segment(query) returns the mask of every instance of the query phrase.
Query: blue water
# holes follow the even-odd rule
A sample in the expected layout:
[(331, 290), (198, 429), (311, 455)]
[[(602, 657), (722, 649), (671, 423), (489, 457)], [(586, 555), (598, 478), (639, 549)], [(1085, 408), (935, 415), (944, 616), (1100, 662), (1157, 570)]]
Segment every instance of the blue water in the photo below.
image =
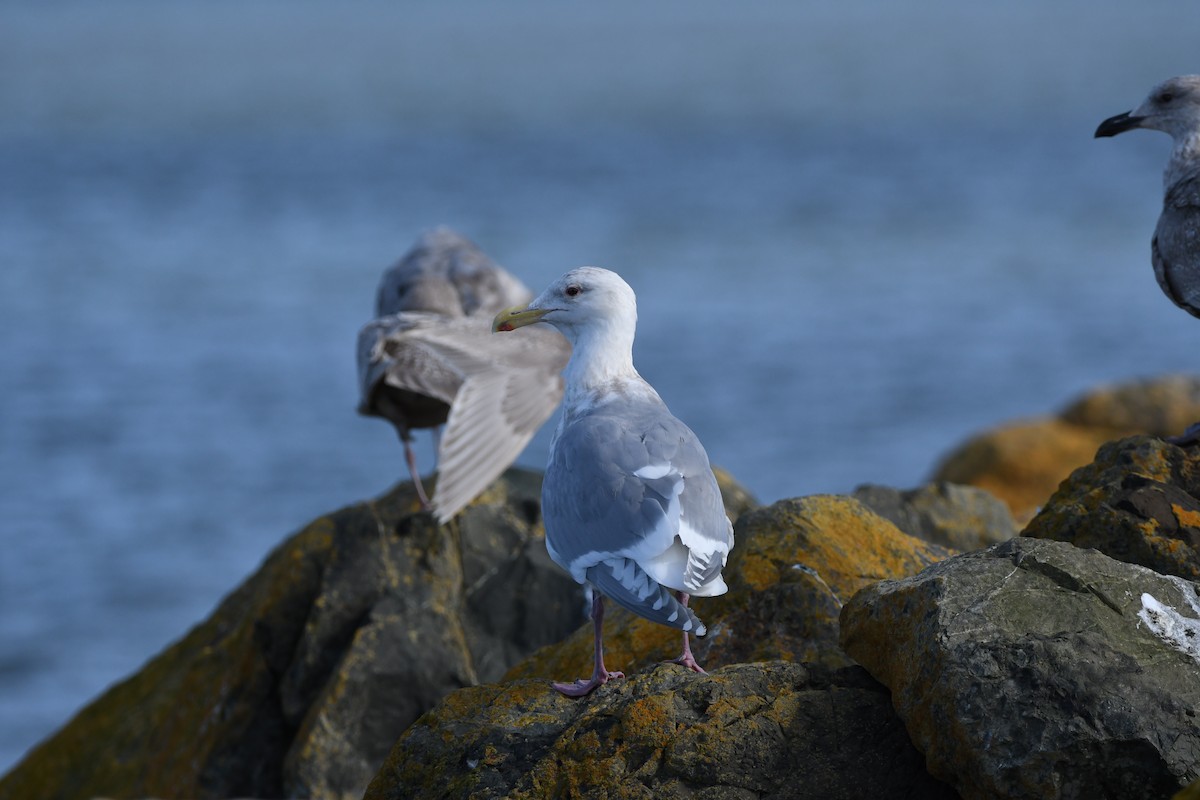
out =
[[(1159, 296), (1147, 260), (1169, 140), (1150, 132), (1093, 142), (1098, 120), (1133, 106), (1156, 80), (1191, 70), (1200, 4), (1152, 2), (1116, 9), (1078, 0), (984, 8), (934, 0), (905, 3), (513, 3), (80, 3), (0, 5), (0, 740), (0, 771), (110, 683), (128, 674), (206, 614), (285, 536), (316, 515), (384, 491), (402, 474), (401, 452), (387, 424), (355, 417), (354, 336), (371, 311), (377, 277), (427, 226), (451, 224), (536, 288), (583, 262), (618, 269), (640, 294), (639, 365), (676, 412), (699, 433), (711, 456), (766, 501), (872, 483), (919, 484), (942, 454), (975, 431), (1012, 418), (1049, 412), (1095, 384), (1200, 367), (1200, 326)], [(541, 465), (549, 437), (540, 435), (520, 463)]]

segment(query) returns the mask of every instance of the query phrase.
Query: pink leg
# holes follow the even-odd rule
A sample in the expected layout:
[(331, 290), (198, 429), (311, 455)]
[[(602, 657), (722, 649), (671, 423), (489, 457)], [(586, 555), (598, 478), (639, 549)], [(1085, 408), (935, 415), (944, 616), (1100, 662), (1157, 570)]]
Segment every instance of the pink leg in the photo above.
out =
[[(683, 632), (683, 651), (681, 656), (669, 662), (679, 664), (695, 672), (702, 674), (707, 674), (705, 670), (697, 663), (692, 653), (690, 646), (690, 638), (688, 632)], [(690, 598), (688, 594), (678, 590), (676, 597), (684, 607), (687, 607)]]
[(593, 675), (589, 680), (579, 679), (572, 683), (564, 683), (558, 682), (552, 683), (553, 688), (565, 695), (571, 697), (579, 697), (587, 695), (596, 688), (606, 683), (611, 679), (624, 678), (624, 673), (615, 671), (609, 672), (603, 664), (602, 623), (604, 611), (603, 596), (597, 591), (593, 590), (593, 597), (592, 616), (594, 627), (595, 661)]
[(411, 443), (409, 438), (401, 437), (405, 452), (406, 461), (408, 465), (417, 496), (424, 510), (430, 510), (431, 506), (422, 484), (419, 472), (417, 468), (415, 455), (412, 450)]

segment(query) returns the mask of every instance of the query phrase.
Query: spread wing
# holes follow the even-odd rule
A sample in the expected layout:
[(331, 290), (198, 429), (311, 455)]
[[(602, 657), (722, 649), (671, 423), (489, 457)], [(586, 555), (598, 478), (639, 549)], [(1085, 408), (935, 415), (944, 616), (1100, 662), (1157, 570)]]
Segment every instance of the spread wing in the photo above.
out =
[(404, 312), (379, 318), (365, 325), (359, 332), (357, 346), (357, 361), (360, 393), (359, 412), (368, 415), (381, 415), (377, 403), (380, 389), (385, 385), (422, 395), (449, 404), (453, 401), (462, 382), (461, 372), (429, 345), (429, 335), (446, 321), (439, 315), (416, 312)]
[(543, 511), (551, 556), (578, 581), (590, 581), (610, 599), (653, 621), (703, 634), (703, 626), (665, 590), (672, 589), (699, 596), (719, 595), (727, 590), (720, 573), (733, 543), (733, 533), (704, 449), (693, 433), (660, 403), (616, 395), (597, 410), (564, 422), (557, 435), (543, 486)]
[(491, 320), (476, 317), (452, 321), (432, 331), (418, 335), (421, 342), (462, 375), (462, 383), (453, 401), (438, 453), (438, 479), (432, 502), (438, 520), (445, 523), (495, 480), (512, 463), (559, 404), (563, 390), (561, 372), (570, 356), (570, 346), (557, 331), (544, 327), (520, 337), (492, 335)]

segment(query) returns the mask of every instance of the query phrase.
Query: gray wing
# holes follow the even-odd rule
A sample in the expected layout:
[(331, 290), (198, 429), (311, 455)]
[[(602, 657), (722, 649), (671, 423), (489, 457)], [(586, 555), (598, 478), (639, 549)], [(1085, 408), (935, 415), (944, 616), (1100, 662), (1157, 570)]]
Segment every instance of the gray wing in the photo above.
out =
[(436, 330), (442, 319), (435, 315), (409, 312), (382, 317), (367, 324), (358, 332), (357, 357), (360, 397), (358, 410), (361, 414), (382, 416), (377, 401), (381, 389), (384, 385), (426, 396), (447, 404), (452, 403), (463, 381), (462, 373), (428, 343), (429, 331)]
[(556, 439), (543, 486), (543, 507), (551, 556), (578, 580), (594, 580), (597, 570), (614, 575), (623, 590), (620, 597), (602, 589), (609, 597), (643, 616), (678, 628), (684, 625), (666, 618), (676, 609), (653, 607), (659, 594), (647, 586), (646, 577), (655, 585), (703, 596), (721, 594), (727, 589), (719, 573), (733, 544), (733, 532), (706, 454), (694, 433), (658, 403), (617, 400), (605, 406), (603, 412), (587, 414), (565, 423)]
[(462, 375), (462, 383), (454, 399), (438, 451), (438, 478), (432, 504), (439, 522), (446, 522), (487, 487), (515, 460), (536, 432), (555, 410), (563, 394), (562, 370), (570, 356), (570, 346), (558, 332), (547, 327), (532, 329), (522, 336), (492, 335), (490, 318), (469, 318), (450, 322), (421, 336), (425, 344)]
[(586, 579), (600, 592), (631, 612), (661, 624), (704, 636), (708, 630), (691, 608), (681, 604), (667, 588), (653, 580), (633, 559), (612, 557), (585, 571)]
[(1192, 178), (1178, 182), (1168, 191), (1152, 243), (1152, 262), (1160, 288), (1174, 303), (1194, 316), (1200, 317), (1200, 180)]
[(475, 243), (445, 226), (425, 232), (401, 259), (384, 273), (377, 292), (377, 315), (381, 316), (412, 308), (406, 296), (413, 286), (430, 277), (450, 282), (458, 293), (462, 310), (467, 316), (476, 314), (492, 316), (507, 307), (527, 303), (533, 295), (524, 284), (492, 260)]

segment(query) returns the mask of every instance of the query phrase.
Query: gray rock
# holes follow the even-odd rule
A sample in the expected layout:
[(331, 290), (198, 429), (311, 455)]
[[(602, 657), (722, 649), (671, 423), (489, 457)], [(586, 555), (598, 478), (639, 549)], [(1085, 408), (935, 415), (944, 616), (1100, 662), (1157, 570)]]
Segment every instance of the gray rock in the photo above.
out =
[(878, 583), (859, 592), (842, 610), (842, 647), (893, 691), (893, 704), (932, 773), (952, 784), (966, 798), (1077, 798), (1125, 800), (1164, 798), (1200, 776), (1200, 648), (1200, 605), (1195, 584), (1058, 542), (1022, 538), (937, 563), (912, 578)]
[(0, 780), (0, 800), (102, 796), (358, 798), (402, 730), (450, 691), (495, 678), (532, 649), (562, 639), (583, 621), (579, 586), (547, 560), (539, 523), (540, 473), (512, 469), (451, 524), (439, 527), (428, 513), (417, 513), (412, 484), (402, 484), (386, 496), (321, 517), (287, 540), (203, 622), (127, 680), (109, 690)]
[[(322, 516), (281, 543), (256, 572), (229, 595), (209, 617), (127, 679), (104, 693), (0, 779), (0, 800), (66, 800), (83, 797), (258, 797), (359, 798), (396, 740), (411, 723), (451, 691), (499, 678), (509, 667), (539, 647), (560, 641), (585, 621), (581, 588), (548, 558), (540, 521), (541, 473), (512, 468), (448, 525), (437, 526), (431, 514), (420, 512), (411, 483), (401, 484), (385, 496)], [(730, 515), (735, 517), (754, 502), (747, 492), (724, 474), (718, 477)]]
[(1017, 536), (1019, 527), (1007, 505), (990, 493), (980, 488), (945, 482), (936, 482), (911, 490), (901, 490), (881, 485), (867, 484), (857, 487), (852, 496), (911, 536), (958, 551), (971, 551)]
[(549, 560), (539, 529), (540, 474), (512, 469), (488, 501), (468, 506), (454, 525), (438, 527), (429, 515), (367, 519), (345, 532), (323, 575), (324, 580), (292, 662), (282, 676), (280, 692), (286, 716), (299, 724), (283, 765), (284, 790), (289, 796), (358, 798), (399, 734), (449, 691), (499, 678), (505, 670), (537, 647), (560, 640), (580, 624), (582, 607), (579, 587)]

